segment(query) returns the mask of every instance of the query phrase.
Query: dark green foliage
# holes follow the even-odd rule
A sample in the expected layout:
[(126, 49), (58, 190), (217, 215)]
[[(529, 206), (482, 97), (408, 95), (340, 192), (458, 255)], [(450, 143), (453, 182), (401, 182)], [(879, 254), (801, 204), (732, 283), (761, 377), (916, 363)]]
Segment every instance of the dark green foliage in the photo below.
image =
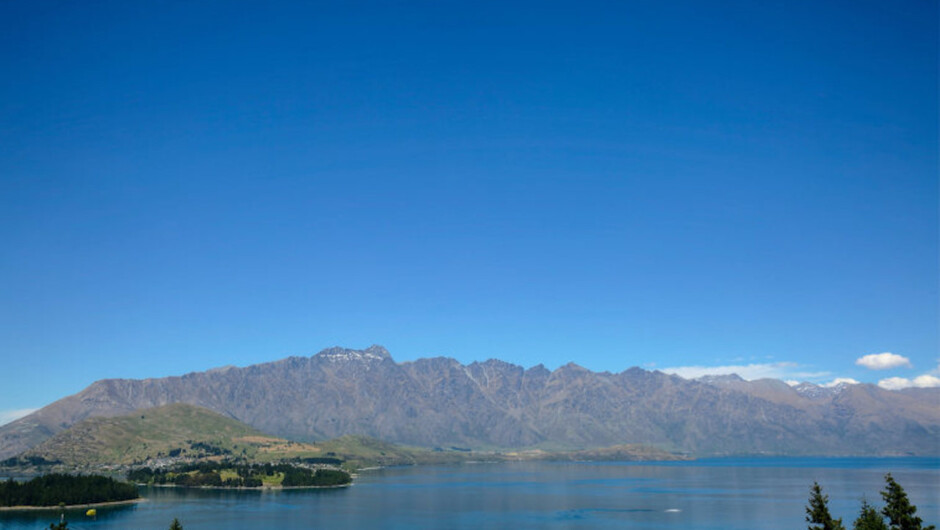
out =
[(293, 461), (310, 464), (323, 464), (330, 465), (339, 466), (343, 464), (344, 460), (338, 458), (322, 457), (307, 457), (303, 458), (296, 458), (291, 461)]
[(132, 482), (136, 483), (145, 484), (153, 483), (155, 474), (154, 470), (148, 467), (131, 470), (127, 475), (127, 479)]
[(889, 472), (885, 477), (886, 483), (886, 489), (881, 494), (886, 504), (881, 513), (889, 520), (890, 530), (932, 530), (936, 527), (932, 526), (922, 527), (922, 519), (915, 515), (917, 508), (910, 503), (904, 490), (893, 478)]
[(58, 523), (50, 523), (49, 530), (68, 530), (68, 525), (67, 521), (62, 520), (64, 521), (62, 521)]
[(182, 525), (177, 518), (174, 518), (170, 525), (169, 530), (183, 530), (183, 526)]
[(853, 523), (853, 530), (889, 530), (882, 517), (875, 508), (868, 504), (866, 500), (863, 500), (859, 516)]
[(349, 474), (339, 470), (319, 469), (314, 472), (308, 469), (292, 467), (284, 471), (284, 477), (282, 485), (286, 487), (305, 486), (333, 486), (347, 484), (351, 481)]
[(20, 483), (10, 480), (0, 483), (0, 506), (45, 506), (86, 504), (135, 499), (139, 497), (136, 486), (106, 477), (94, 475), (85, 476), (81, 475), (50, 474), (34, 478), (28, 482)]
[(230, 455), (231, 451), (222, 447), (205, 442), (191, 442), (191, 450), (200, 452), (204, 455), (220, 456), (223, 455)]
[[(336, 469), (318, 469), (314, 470), (289, 464), (252, 464), (230, 462), (203, 462), (196, 464), (182, 464), (169, 469), (158, 469), (142, 468), (131, 471), (127, 476), (129, 480), (139, 483), (152, 484), (171, 484), (190, 487), (208, 486), (231, 487), (262, 487), (264, 477), (272, 477), (278, 474), (283, 474), (282, 487), (311, 486), (333, 486), (349, 484), (351, 480), (350, 475), (344, 471)], [(234, 471), (237, 476), (222, 480), (220, 471)]]
[(194, 487), (207, 486), (223, 486), (221, 477), (219, 473), (214, 471), (197, 471), (196, 473), (190, 474), (183, 473), (179, 474), (174, 477), (173, 483), (180, 486)]
[(62, 462), (58, 460), (47, 460), (40, 456), (25, 456), (21, 457), (12, 457), (2, 461), (0, 461), (0, 467), (32, 466), (39, 466), (60, 464)]
[(329, 486), (350, 484), (351, 480), (351, 476), (347, 473), (341, 470), (325, 469), (318, 469), (315, 474), (316, 485)]
[(806, 521), (810, 523), (809, 530), (845, 530), (840, 519), (833, 519), (828, 509), (828, 496), (823, 494), (821, 488), (817, 482), (814, 482), (809, 500), (809, 504), (806, 508)]
[[(853, 530), (937, 530), (933, 525), (924, 526), (921, 518), (915, 515), (917, 508), (911, 504), (903, 488), (893, 478), (889, 472), (885, 477), (886, 485), (885, 489), (881, 494), (886, 504), (880, 513), (863, 499), (859, 516), (853, 523)], [(811, 489), (810, 503), (806, 508), (806, 521), (811, 523), (810, 530), (836, 530), (843, 529), (841, 519), (832, 519), (828, 509), (828, 496), (822, 494), (820, 486), (815, 481)], [(889, 520), (887, 525), (882, 515)]]

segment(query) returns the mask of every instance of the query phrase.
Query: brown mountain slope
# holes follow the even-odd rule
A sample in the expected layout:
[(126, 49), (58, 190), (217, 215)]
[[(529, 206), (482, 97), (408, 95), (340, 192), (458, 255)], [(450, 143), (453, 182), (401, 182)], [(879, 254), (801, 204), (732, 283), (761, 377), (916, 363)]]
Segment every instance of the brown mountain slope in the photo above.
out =
[(535, 445), (556, 448), (592, 448), (637, 442), (698, 455), (743, 454), (937, 454), (940, 437), (940, 410), (930, 402), (930, 394), (891, 392), (866, 384), (810, 398), (765, 381), (725, 386), (632, 368), (617, 374), (592, 372), (571, 363), (552, 371), (540, 366), (527, 369), (497, 360), (463, 365), (450, 358), (433, 358), (398, 364), (378, 345), (359, 351), (332, 347), (312, 357), (295, 357), (243, 368), (228, 368), (159, 379), (98, 381), (79, 393), (56, 402), (31, 415), (0, 428), (0, 458), (19, 453), (88, 416), (111, 416), (179, 401), (205, 407), (244, 422), (260, 430), (290, 439), (316, 440), (356, 433), (405, 444), (429, 447), (517, 448)]
[(75, 466), (94, 464), (131, 464), (166, 456), (175, 450), (190, 456), (199, 452), (193, 448), (203, 444), (231, 453), (255, 458), (263, 447), (271, 445), (303, 449), (312, 454), (317, 452), (316, 448), (270, 437), (242, 423), (203, 408), (178, 403), (142, 410), (122, 416), (86, 418), (26, 452), (25, 457), (34, 456)]

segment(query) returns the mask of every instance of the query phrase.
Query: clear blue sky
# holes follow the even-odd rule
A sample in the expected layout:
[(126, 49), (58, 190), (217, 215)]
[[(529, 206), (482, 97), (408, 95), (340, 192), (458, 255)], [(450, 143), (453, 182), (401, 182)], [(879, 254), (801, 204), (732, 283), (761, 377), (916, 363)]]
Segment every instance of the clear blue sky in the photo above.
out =
[[(938, 15), (936, 2), (826, 1), (746, 2), (395, 3), (129, 2), (2, 2), (0, 13), (0, 411), (39, 407), (106, 377), (142, 378), (268, 361), (334, 346), (386, 345), (398, 361), (445, 354), (465, 362), (495, 357), (526, 366), (577, 363), (594, 370), (756, 364), (782, 376), (823, 382), (841, 376), (867, 382), (935, 373), (938, 361)], [(859, 356), (884, 352), (904, 356), (911, 365), (876, 372), (855, 364)]]

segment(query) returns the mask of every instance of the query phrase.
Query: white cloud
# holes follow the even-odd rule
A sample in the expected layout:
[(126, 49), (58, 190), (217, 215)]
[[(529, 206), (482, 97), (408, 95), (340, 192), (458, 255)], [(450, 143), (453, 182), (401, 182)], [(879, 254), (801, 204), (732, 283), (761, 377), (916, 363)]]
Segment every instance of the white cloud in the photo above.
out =
[(25, 409), (0, 410), (0, 425), (4, 425), (34, 412), (39, 409), (33, 408), (28, 408)]
[(861, 366), (874, 370), (881, 370), (903, 366), (910, 367), (912, 366), (909, 359), (903, 356), (888, 352), (865, 355), (856, 360), (855, 364)]
[(828, 383), (821, 384), (820, 386), (829, 388), (837, 386), (841, 384), (852, 384), (850, 385), (860, 384), (860, 382), (852, 378), (836, 378)]
[(802, 378), (800, 379), (827, 377), (829, 372), (805, 372), (798, 370), (799, 365), (792, 362), (778, 362), (774, 363), (757, 363), (737, 365), (713, 366), (684, 366), (658, 369), (662, 372), (677, 375), (686, 379), (693, 379), (707, 375), (725, 375), (734, 373), (746, 380), (752, 380), (765, 378), (782, 379), (780, 380)]
[(913, 379), (914, 386), (921, 388), (927, 388), (940, 387), (940, 378), (929, 374), (924, 374)]
[(912, 386), (912, 381), (908, 379), (899, 377), (892, 377), (890, 378), (883, 379), (878, 382), (878, 386), (884, 389), (889, 390), (896, 390)]
[(940, 387), (940, 361), (937, 368), (926, 373), (915, 377), (911, 379), (900, 377), (892, 377), (880, 380), (877, 386), (889, 390), (896, 390), (913, 387), (920, 388), (933, 388)]
[(889, 390), (897, 390), (910, 387), (927, 388), (940, 387), (940, 378), (929, 374), (924, 374), (911, 379), (899, 377), (894, 377), (883, 379), (877, 383), (879, 387)]

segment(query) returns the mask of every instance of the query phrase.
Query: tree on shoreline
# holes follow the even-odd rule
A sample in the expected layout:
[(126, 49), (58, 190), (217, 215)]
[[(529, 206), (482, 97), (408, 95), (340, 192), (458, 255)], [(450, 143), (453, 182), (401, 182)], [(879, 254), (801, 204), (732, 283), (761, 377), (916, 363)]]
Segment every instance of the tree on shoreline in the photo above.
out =
[(923, 527), (921, 518), (915, 515), (917, 508), (909, 502), (907, 495), (903, 488), (895, 481), (890, 473), (885, 474), (886, 488), (881, 494), (886, 504), (881, 513), (889, 520), (890, 526), (890, 530), (934, 530), (935, 526), (931, 525)]
[(889, 530), (882, 517), (875, 508), (868, 504), (867, 500), (863, 499), (859, 517), (853, 522), (853, 530)]
[(810, 494), (809, 504), (806, 508), (806, 521), (810, 523), (809, 530), (845, 530), (843, 525), (841, 519), (834, 519), (831, 515), (828, 508), (828, 495), (824, 495), (818, 483), (814, 481)]
[[(894, 479), (889, 472), (885, 476), (886, 485), (885, 490), (880, 493), (886, 504), (880, 513), (863, 498), (861, 508), (858, 518), (853, 523), (853, 530), (937, 530), (934, 525), (923, 526), (922, 518), (915, 516), (917, 508), (911, 504), (904, 489)], [(828, 509), (828, 496), (823, 494), (821, 488), (818, 483), (814, 481), (810, 494), (809, 504), (806, 508), (806, 521), (810, 523), (809, 530), (845, 530), (840, 519), (833, 519)], [(888, 519), (887, 525), (884, 518)]]

